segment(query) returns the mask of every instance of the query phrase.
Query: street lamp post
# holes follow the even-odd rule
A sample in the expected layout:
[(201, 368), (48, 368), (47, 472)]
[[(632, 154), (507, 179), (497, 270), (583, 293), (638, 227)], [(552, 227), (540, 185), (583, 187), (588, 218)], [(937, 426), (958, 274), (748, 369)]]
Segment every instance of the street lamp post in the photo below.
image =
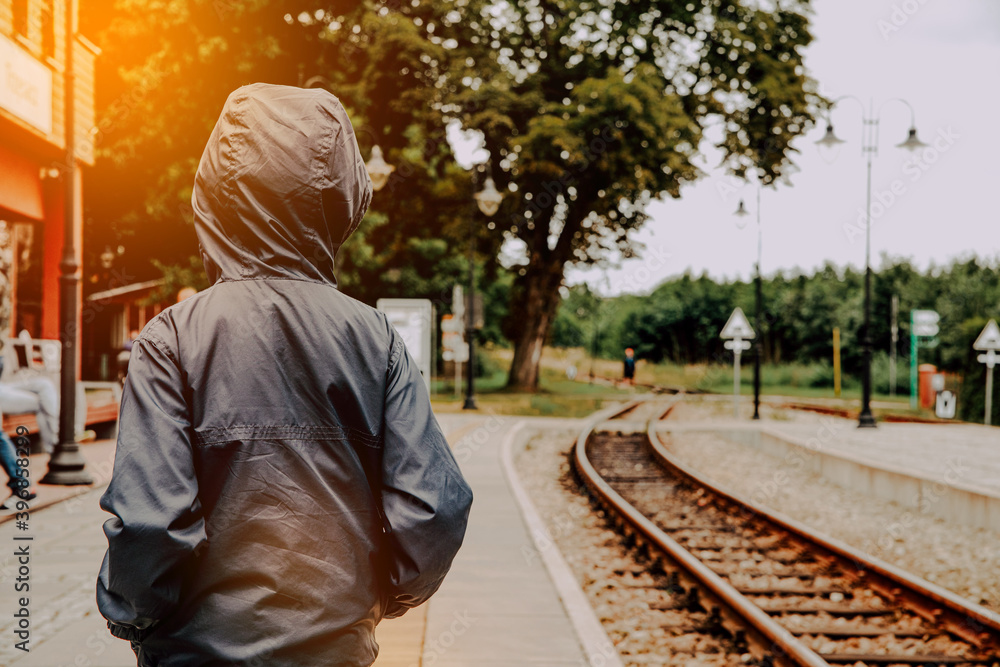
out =
[[(861, 100), (853, 96), (843, 96), (833, 102), (831, 109), (844, 99), (852, 99), (861, 107), (863, 128), (862, 151), (866, 158), (867, 166), (866, 217), (865, 282), (862, 344), (863, 360), (862, 391), (862, 406), (858, 424), (859, 428), (876, 428), (876, 422), (871, 410), (871, 375), (872, 343), (870, 326), (871, 312), (871, 286), (872, 274), (870, 258), (871, 252), (871, 206), (872, 168), (873, 160), (878, 154), (879, 126), (882, 109), (886, 103), (895, 101), (903, 103), (910, 110), (911, 120), (907, 138), (896, 146), (913, 152), (928, 145), (918, 139), (915, 124), (915, 114), (913, 108), (907, 101), (900, 98), (893, 98), (884, 102), (876, 109), (871, 101), (867, 110)], [(832, 122), (828, 117), (826, 133), (817, 143), (821, 150), (837, 151), (844, 141), (835, 136)]]
[[(753, 382), (754, 394), (754, 411), (752, 419), (760, 420), (759, 407), (760, 403), (761, 369), (760, 365), (762, 353), (763, 340), (762, 321), (762, 286), (761, 269), (762, 247), (761, 206), (760, 198), (761, 194), (761, 186), (758, 181), (757, 192), (756, 214), (757, 234), (757, 260), (755, 270), (755, 327), (759, 337), (754, 356), (754, 378)], [(738, 210), (733, 214), (737, 216), (737, 225), (741, 228), (745, 226), (745, 219), (749, 214), (745, 207), (744, 200), (740, 200)]]
[(75, 83), (73, 55), (75, 44), (75, 2), (69, 1), (65, 3), (66, 49), (64, 79), (66, 163), (63, 168), (64, 202), (64, 222), (63, 257), (60, 263), (60, 335), (61, 349), (59, 438), (48, 464), (48, 470), (39, 483), (58, 485), (80, 485), (93, 483), (76, 440), (76, 403), (79, 317), (77, 292), (80, 280), (75, 240), (77, 203), (76, 198), (77, 171), (75, 130)]
[[(472, 410), (477, 409), (474, 388), (474, 348), (475, 324), (474, 320), (475, 288), (474, 258), (475, 252), (475, 207), (469, 219), (469, 247), (468, 280), (469, 286), (466, 304), (466, 335), (469, 353), (466, 370), (466, 394), (463, 406), (464, 410)], [(483, 190), (474, 195), (475, 202), (479, 211), (487, 217), (492, 217), (498, 210), (503, 196), (496, 188), (492, 177), (487, 176)], [(473, 168), (473, 190), (476, 185), (477, 170)]]

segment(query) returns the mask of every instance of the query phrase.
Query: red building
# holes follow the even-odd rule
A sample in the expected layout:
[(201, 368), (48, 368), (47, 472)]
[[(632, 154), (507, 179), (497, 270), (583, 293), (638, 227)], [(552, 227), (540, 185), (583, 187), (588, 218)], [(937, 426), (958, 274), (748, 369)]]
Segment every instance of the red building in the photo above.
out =
[(72, 178), (76, 185), (76, 206), (75, 245), (79, 263), (82, 243), (82, 167), (94, 165), (94, 60), (100, 51), (84, 37), (78, 35), (73, 52), (76, 167), (66, 169), (65, 103), (67, 96), (64, 73), (66, 66), (66, 4), (67, 0), (0, 0), (0, 309), (1, 337), (27, 330), (33, 338), (59, 339), (59, 268), (64, 245), (64, 206), (65, 178)]

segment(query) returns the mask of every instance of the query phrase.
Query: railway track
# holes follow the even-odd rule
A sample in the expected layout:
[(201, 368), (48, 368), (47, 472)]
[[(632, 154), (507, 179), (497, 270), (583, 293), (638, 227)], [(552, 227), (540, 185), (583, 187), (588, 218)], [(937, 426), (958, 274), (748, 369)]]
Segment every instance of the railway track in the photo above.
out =
[(655, 431), (658, 420), (666, 418), (678, 398), (665, 400), (635, 401), (581, 434), (572, 457), (576, 472), (629, 543), (648, 557), (651, 569), (662, 575), (665, 587), (686, 606), (706, 612), (714, 626), (724, 630), (762, 665), (820, 666), (825, 665), (881, 666), (984, 665), (1000, 667), (1000, 616), (793, 521), (726, 492), (674, 459)]

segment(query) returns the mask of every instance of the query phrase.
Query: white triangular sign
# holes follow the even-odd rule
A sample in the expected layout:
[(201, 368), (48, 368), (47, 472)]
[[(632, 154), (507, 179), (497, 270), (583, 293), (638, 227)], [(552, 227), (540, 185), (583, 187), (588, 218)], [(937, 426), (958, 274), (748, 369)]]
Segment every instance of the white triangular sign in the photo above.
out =
[(741, 308), (737, 307), (733, 312), (720, 334), (720, 338), (731, 338), (750, 339), (754, 338), (755, 334), (749, 322)]
[(993, 350), (1000, 351), (1000, 328), (995, 320), (991, 319), (984, 328), (976, 340), (973, 345), (974, 349), (979, 350)]

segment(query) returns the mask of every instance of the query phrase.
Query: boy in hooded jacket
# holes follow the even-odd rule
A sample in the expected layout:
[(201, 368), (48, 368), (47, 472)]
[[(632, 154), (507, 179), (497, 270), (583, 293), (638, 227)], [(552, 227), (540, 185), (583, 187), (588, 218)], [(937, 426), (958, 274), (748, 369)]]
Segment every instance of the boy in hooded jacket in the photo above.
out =
[(109, 546), (97, 582), (98, 605), (114, 635), (131, 641), (140, 666), (248, 665), (293, 666), (371, 665), (378, 653), (373, 631), (378, 622), (424, 602), (440, 585), (464, 537), (472, 496), (432, 412), (424, 383), (400, 336), (381, 313), (338, 292), (333, 268), (336, 251), (359, 224), (371, 200), (371, 186), (350, 121), (337, 98), (323, 90), (254, 84), (231, 93), (201, 158), (192, 197), (197, 235), (212, 287), (166, 310), (147, 325), (133, 346), (123, 398), (113, 477), (100, 505), (114, 516), (104, 524)]

